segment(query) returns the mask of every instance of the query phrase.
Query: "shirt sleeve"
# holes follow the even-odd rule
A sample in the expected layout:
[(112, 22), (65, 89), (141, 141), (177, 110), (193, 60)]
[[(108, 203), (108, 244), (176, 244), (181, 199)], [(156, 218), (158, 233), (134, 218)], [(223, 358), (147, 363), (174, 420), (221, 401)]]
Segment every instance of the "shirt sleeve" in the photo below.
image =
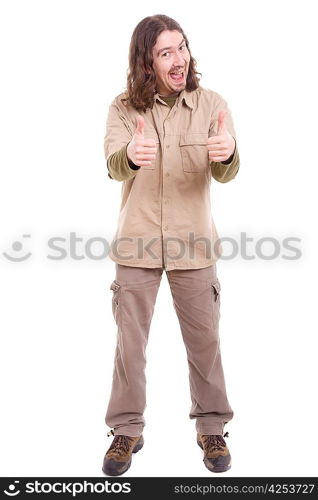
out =
[(209, 137), (217, 135), (218, 117), (219, 111), (223, 110), (227, 112), (225, 118), (225, 122), (227, 129), (234, 139), (235, 141), (235, 149), (231, 157), (225, 162), (217, 162), (211, 161), (210, 164), (212, 177), (216, 180), (223, 183), (229, 182), (231, 180), (236, 176), (240, 166), (240, 161), (237, 144), (236, 135), (231, 112), (226, 101), (219, 95), (219, 99), (213, 111), (209, 131)]
[(131, 125), (127, 118), (119, 107), (115, 99), (110, 106), (107, 119), (106, 128), (106, 134), (104, 138), (104, 150), (108, 172), (108, 176), (112, 179), (120, 181), (128, 180), (135, 176), (140, 167), (133, 164), (127, 157), (127, 147), (132, 138), (132, 134)]
[(136, 165), (129, 160), (127, 156), (127, 144), (118, 151), (110, 155), (107, 161), (108, 175), (111, 179), (115, 179), (121, 181), (130, 179), (136, 175), (136, 171), (141, 167)]

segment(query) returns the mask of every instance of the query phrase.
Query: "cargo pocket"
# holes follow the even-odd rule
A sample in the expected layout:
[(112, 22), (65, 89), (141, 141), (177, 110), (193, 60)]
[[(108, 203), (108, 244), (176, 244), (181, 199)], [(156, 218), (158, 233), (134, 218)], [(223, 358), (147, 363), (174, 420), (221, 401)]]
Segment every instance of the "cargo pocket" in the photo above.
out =
[(179, 142), (182, 160), (182, 165), (183, 171), (187, 172), (198, 173), (203, 173), (209, 165), (208, 148), (207, 150), (208, 133), (190, 133), (188, 134), (184, 134), (180, 136), (180, 142)]
[(112, 299), (112, 310), (114, 318), (117, 324), (119, 324), (119, 308), (120, 304), (121, 286), (116, 279), (111, 283), (110, 288), (113, 292)]
[(211, 284), (212, 298), (212, 319), (213, 325), (216, 329), (218, 332), (218, 328), (220, 316), (220, 296), (221, 286), (219, 281), (217, 277)]

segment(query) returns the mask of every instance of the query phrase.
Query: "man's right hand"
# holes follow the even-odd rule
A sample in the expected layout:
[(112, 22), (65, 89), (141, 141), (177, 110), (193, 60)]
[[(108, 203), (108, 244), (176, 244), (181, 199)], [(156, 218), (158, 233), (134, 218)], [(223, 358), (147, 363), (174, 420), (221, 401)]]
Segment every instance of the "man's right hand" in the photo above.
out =
[(150, 166), (151, 162), (155, 160), (157, 149), (156, 141), (153, 139), (145, 139), (144, 134), (144, 119), (141, 115), (137, 115), (137, 126), (134, 134), (132, 139), (127, 147), (127, 153), (128, 159), (138, 166)]

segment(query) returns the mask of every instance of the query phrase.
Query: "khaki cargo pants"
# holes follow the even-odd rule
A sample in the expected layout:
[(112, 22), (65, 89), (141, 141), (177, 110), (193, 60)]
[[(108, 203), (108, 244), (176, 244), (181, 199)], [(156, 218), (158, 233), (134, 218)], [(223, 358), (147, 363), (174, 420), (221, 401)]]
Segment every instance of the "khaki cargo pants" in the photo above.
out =
[[(220, 284), (216, 272), (216, 264), (206, 268), (183, 270), (171, 270), (166, 272), (172, 295), (174, 308), (177, 314), (188, 359), (191, 399), (192, 403), (189, 417), (196, 420), (196, 431), (202, 434), (223, 434), (223, 427), (234, 415), (227, 398), (224, 376), (221, 360), (219, 332), (220, 302)], [(145, 268), (126, 266), (116, 263), (116, 279), (111, 283), (112, 297), (112, 310), (118, 328), (111, 394), (105, 419), (106, 424), (117, 434), (132, 436), (140, 436), (146, 423), (143, 414), (146, 407), (146, 349), (150, 327), (157, 295), (163, 272), (162, 268)]]

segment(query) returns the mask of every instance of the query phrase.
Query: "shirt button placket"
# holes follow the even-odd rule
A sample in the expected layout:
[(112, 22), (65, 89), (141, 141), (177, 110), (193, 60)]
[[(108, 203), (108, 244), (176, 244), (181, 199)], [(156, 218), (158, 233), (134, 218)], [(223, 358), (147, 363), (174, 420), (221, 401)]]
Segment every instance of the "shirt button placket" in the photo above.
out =
[[(169, 123), (170, 121), (168, 117), (164, 124), (164, 153), (162, 165), (163, 170), (162, 195), (162, 228), (163, 240), (168, 236), (164, 233), (169, 230), (170, 226), (170, 222), (169, 218), (170, 214), (169, 208), (170, 190), (171, 176), (169, 171), (166, 170), (170, 167), (169, 155), (170, 157), (171, 144), (169, 144), (170, 137), (169, 134), (170, 130)], [(163, 259), (165, 263), (168, 263), (167, 255), (163, 255)], [(163, 245), (163, 251), (167, 250), (166, 249), (166, 245)]]

